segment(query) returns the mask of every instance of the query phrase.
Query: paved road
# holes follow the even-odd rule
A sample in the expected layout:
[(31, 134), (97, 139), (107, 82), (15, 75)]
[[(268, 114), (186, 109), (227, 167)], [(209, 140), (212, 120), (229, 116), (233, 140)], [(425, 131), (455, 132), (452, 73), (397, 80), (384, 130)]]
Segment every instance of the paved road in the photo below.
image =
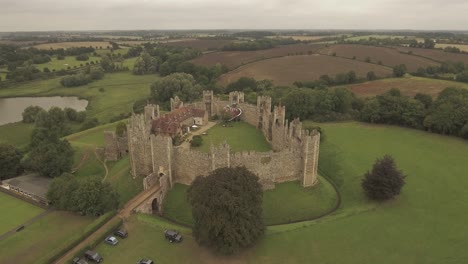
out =
[(97, 238), (102, 235), (103, 232), (107, 231), (107, 229), (115, 219), (122, 218), (124, 221), (134, 212), (132, 211), (157, 191), (159, 190), (160, 186), (158, 185), (142, 192), (128, 202), (126, 204), (119, 212), (116, 216), (111, 219), (105, 224), (72, 249), (55, 262), (55, 264), (64, 264), (75, 256), (76, 253), (78, 252)]

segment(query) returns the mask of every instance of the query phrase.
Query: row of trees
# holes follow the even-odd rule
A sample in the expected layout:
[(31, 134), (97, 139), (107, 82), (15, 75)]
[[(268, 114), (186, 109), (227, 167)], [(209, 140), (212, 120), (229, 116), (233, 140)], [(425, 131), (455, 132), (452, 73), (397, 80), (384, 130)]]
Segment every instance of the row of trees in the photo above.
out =
[(292, 39), (294, 38), (274, 38), (276, 39), (262, 38), (264, 39), (259, 39), (251, 41), (239, 42), (233, 42), (229, 44), (224, 46), (222, 49), (224, 51), (249, 51), (269, 49), (273, 48), (279, 45), (286, 45), (299, 43), (302, 41), (297, 40)]
[(424, 94), (418, 94), (413, 98), (402, 96), (399, 90), (394, 89), (384, 94), (366, 100), (360, 112), (360, 120), (373, 123), (380, 123), (397, 125), (426, 130), (438, 133), (463, 137), (468, 139), (468, 91), (464, 89), (454, 88), (447, 88), (440, 93), (437, 98), (433, 101), (431, 96)]
[(95, 68), (88, 67), (86, 70), (77, 74), (67, 76), (63, 77), (60, 81), (61, 85), (65, 87), (75, 87), (85, 85), (96, 80), (102, 79), (104, 76), (104, 72), (102, 68), (98, 67), (93, 67)]

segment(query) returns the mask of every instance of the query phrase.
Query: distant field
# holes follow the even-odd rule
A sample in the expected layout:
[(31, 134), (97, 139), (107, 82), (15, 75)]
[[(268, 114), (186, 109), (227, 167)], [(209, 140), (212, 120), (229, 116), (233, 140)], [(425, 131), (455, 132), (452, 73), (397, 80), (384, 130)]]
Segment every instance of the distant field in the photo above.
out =
[(431, 95), (432, 97), (436, 97), (441, 91), (448, 87), (456, 87), (468, 89), (468, 84), (457, 82), (416, 77), (407, 77), (405, 78), (398, 78), (384, 79), (375, 81), (349, 85), (345, 86), (341, 86), (351, 91), (360, 97), (367, 97), (379, 95), (393, 88), (397, 88), (405, 95), (412, 97), (418, 93), (423, 93)]
[(161, 41), (161, 43), (162, 43), (169, 46), (190, 47), (201, 50), (216, 50), (220, 49), (229, 44), (237, 41), (231, 40), (214, 40), (198, 39), (194, 39), (192, 40), (187, 40), (173, 41), (175, 40)]
[(4, 193), (0, 192), (0, 212), (2, 212), (2, 217), (0, 217), (0, 235), (22, 224), (28, 220), (39, 214), (44, 211), (43, 209), (21, 200)]
[(385, 77), (392, 75), (392, 70), (389, 68), (373, 64), (342, 58), (315, 54), (315, 55), (290, 56), (260, 61), (246, 65), (221, 76), (219, 80), (219, 84), (226, 85), (235, 81), (241, 77), (251, 77), (259, 80), (266, 79), (273, 80), (276, 85), (291, 85), (296, 81), (309, 81), (318, 79), (322, 75), (327, 74), (333, 77), (335, 74), (348, 72), (354, 70), (358, 76), (363, 77), (370, 71), (374, 71), (377, 76)]
[(58, 49), (62, 48), (65, 49), (75, 47), (90, 47), (90, 46), (94, 48), (99, 47), (105, 48), (110, 45), (110, 43), (106, 41), (90, 41), (88, 42), (67, 42), (49, 43), (45, 43), (33, 46), (34, 47), (40, 49)]
[(325, 38), (339, 36), (337, 35), (325, 35), (313, 36), (295, 35), (282, 35), (278, 36), (270, 36), (267, 38), (291, 38), (295, 40), (305, 41), (314, 40), (319, 40)]
[(203, 55), (192, 60), (193, 64), (208, 66), (216, 65), (218, 63), (226, 65), (229, 69), (233, 69), (244, 64), (247, 64), (256, 61), (269, 58), (285, 56), (290, 55), (295, 55), (313, 53), (325, 46), (318, 44), (295, 44), (291, 45), (286, 45), (270, 49), (265, 50), (251, 51), (224, 51), (209, 53)]
[(455, 47), (461, 50), (462, 51), (468, 52), (468, 45), (458, 44), (441, 44), (437, 43), (435, 47), (436, 48), (443, 48), (441, 49), (448, 47)]
[(228, 127), (223, 127), (221, 122), (207, 131), (208, 135), (204, 136), (202, 146), (194, 148), (204, 152), (210, 152), (211, 143), (216, 146), (226, 141), (230, 146), (232, 152), (249, 151), (256, 151), (263, 152), (270, 151), (271, 147), (261, 132), (253, 126), (244, 122), (231, 122)]
[(420, 67), (426, 67), (431, 65), (435, 66), (439, 64), (431, 60), (415, 56), (400, 53), (396, 50), (390, 48), (369, 46), (363, 45), (334, 45), (329, 47), (321, 49), (320, 52), (322, 54), (331, 55), (336, 52), (336, 56), (349, 58), (353, 58), (355, 56), (357, 60), (364, 61), (369, 57), (372, 63), (377, 63), (381, 61), (383, 65), (391, 67), (401, 64), (405, 64), (410, 72), (416, 71)]
[(411, 51), (413, 54), (431, 59), (439, 62), (452, 61), (456, 62), (460, 61), (466, 63), (468, 63), (468, 55), (464, 54), (460, 54), (445, 52), (441, 50), (435, 49), (427, 49), (417, 48), (405, 47), (397, 46), (399, 47), (395, 47), (398, 51), (402, 52), (407, 53)]
[(75, 66), (78, 67), (86, 65), (87, 62), (89, 63), (92, 61), (96, 62), (101, 60), (101, 58), (99, 57), (94, 56), (90, 56), (88, 61), (77, 61), (75, 56), (66, 56), (64, 60), (58, 60), (56, 56), (52, 57), (50, 62), (45, 63), (41, 64), (35, 64), (36, 68), (42, 71), (45, 67), (49, 68), (50, 71), (54, 70), (58, 71), (64, 69), (62, 70), (67, 70), (69, 66), (73, 69)]
[[(390, 38), (405, 38), (405, 36), (400, 35), (383, 35), (371, 34), (373, 35), (369, 35), (355, 36), (346, 38), (346, 40), (354, 41), (363, 40), (367, 40), (371, 38), (379, 39)], [(423, 40), (424, 39), (413, 37), (415, 36), (406, 36), (409, 39), (416, 39), (419, 41)]]
[(36, 263), (41, 264), (46, 262), (47, 257), (50, 257), (52, 252), (70, 242), (70, 238), (77, 234), (84, 232), (87, 226), (93, 222), (95, 218), (79, 216), (74, 214), (60, 211), (54, 211), (21, 231), (5, 239), (0, 241), (0, 263)]

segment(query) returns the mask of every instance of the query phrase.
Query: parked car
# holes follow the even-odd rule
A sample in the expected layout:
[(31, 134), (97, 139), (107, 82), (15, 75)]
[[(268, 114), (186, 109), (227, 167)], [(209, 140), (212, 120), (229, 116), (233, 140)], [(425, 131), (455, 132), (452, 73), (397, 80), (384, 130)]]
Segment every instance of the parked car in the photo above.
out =
[(136, 263), (139, 264), (154, 264), (154, 261), (153, 261), (149, 259), (141, 259)]
[(88, 262), (86, 260), (82, 259), (78, 258), (80, 257), (75, 257), (72, 261), (73, 264), (88, 264)]
[(182, 237), (177, 231), (173, 230), (164, 230), (165, 238), (171, 242), (178, 242), (178, 243), (182, 241)]
[(104, 242), (110, 245), (113, 245), (114, 246), (119, 242), (117, 238), (113, 236), (109, 236), (111, 237), (107, 237), (104, 241), (106, 241)]
[(115, 235), (121, 238), (125, 238), (128, 237), (128, 232), (126, 230), (122, 229), (115, 231), (114, 234)]
[(85, 258), (91, 261), (99, 263), (103, 261), (102, 255), (101, 257), (97, 252), (96, 252), (89, 250), (85, 252)]

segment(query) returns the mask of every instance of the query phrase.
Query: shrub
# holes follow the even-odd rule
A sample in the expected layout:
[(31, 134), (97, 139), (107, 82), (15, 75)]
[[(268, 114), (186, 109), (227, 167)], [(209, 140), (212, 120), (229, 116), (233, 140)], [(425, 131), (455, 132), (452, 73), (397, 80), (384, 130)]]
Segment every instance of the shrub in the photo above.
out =
[(198, 147), (202, 145), (203, 139), (200, 135), (195, 135), (190, 142), (191, 146), (194, 147)]
[(21, 161), (23, 156), (21, 152), (16, 148), (12, 145), (4, 144), (0, 144), (0, 181), (3, 180), (14, 177), (20, 174), (22, 170)]
[(81, 54), (77, 56), (76, 55), (76, 60), (81, 61), (85, 61), (89, 60), (89, 56), (86, 54)]
[(29, 106), (23, 111), (22, 116), (23, 117), (22, 121), (25, 123), (34, 123), (38, 114), (43, 111), (45, 111), (44, 109), (38, 106)]
[(89, 120), (87, 120), (87, 121), (82, 124), (84, 125), (82, 125), (80, 130), (86, 130), (97, 126), (98, 124), (99, 126), (99, 122), (97, 118), (93, 118)]

